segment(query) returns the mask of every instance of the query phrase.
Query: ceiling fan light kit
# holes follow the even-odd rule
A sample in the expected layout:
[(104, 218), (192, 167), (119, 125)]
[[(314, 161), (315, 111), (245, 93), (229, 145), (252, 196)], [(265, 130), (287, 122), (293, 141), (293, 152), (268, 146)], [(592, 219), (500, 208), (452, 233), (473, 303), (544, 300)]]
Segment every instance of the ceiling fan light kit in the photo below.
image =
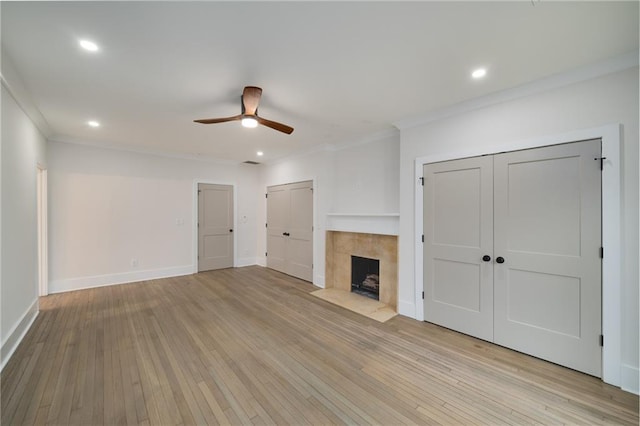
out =
[(259, 124), (290, 135), (294, 129), (287, 125), (259, 117), (257, 112), (262, 92), (261, 88), (253, 86), (245, 86), (241, 99), (241, 114), (236, 116), (220, 118), (204, 119), (194, 120), (194, 122), (205, 124), (213, 124), (240, 120), (243, 127), (254, 128)]
[(258, 126), (258, 122), (255, 118), (248, 116), (244, 116), (241, 121), (242, 126), (248, 128), (254, 128)]

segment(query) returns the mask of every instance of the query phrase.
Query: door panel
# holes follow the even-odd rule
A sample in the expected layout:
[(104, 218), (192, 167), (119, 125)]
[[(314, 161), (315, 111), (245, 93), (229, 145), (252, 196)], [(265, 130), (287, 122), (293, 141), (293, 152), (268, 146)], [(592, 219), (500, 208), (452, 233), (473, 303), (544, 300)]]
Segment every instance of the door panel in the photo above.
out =
[(453, 307), (462, 308), (471, 311), (480, 312), (480, 271), (479, 265), (470, 263), (458, 262), (440, 259), (434, 259), (433, 264), (433, 285), (432, 298), (434, 302), (447, 304)]
[(496, 155), (494, 163), (495, 213), (495, 255), (505, 258), (505, 263), (495, 265), (495, 322), (494, 334), (496, 343), (597, 376), (601, 376), (601, 349), (598, 342), (601, 329), (601, 260), (599, 256), (601, 229), (601, 187), (599, 162), (593, 160), (600, 157), (600, 141), (596, 140)]
[(433, 227), (433, 243), (438, 244), (476, 248), (480, 246), (480, 211), (481, 207), (480, 200), (481, 192), (479, 188), (481, 168), (477, 167), (470, 169), (460, 169), (438, 171), (433, 174), (433, 205), (434, 221), (439, 225)]
[(313, 191), (311, 182), (303, 182), (289, 185), (291, 207), (290, 214), (288, 244), (287, 257), (289, 261), (288, 270), (289, 274), (308, 281), (313, 281), (313, 271), (312, 267), (313, 259)]
[[(580, 338), (580, 324), (579, 320), (580, 304), (580, 280), (574, 277), (569, 277), (556, 274), (551, 274), (511, 269), (509, 273), (509, 289), (507, 303), (509, 311), (509, 320), (527, 326), (534, 327), (551, 332), (559, 333), (576, 338)], [(544, 309), (539, 308), (544, 305)]]
[(483, 255), (492, 255), (493, 243), (492, 157), (481, 157), (424, 165), (424, 233), (425, 320), (487, 340), (493, 340), (493, 269), (490, 263), (482, 261)]
[(281, 185), (268, 188), (267, 197), (267, 267), (274, 269), (281, 272), (287, 273), (286, 263), (286, 236), (287, 224), (289, 221), (289, 195), (285, 185)]
[[(550, 158), (528, 161), (518, 161), (508, 160), (506, 173), (508, 183), (506, 187), (509, 212), (504, 223), (498, 223), (499, 226), (507, 225), (508, 244), (510, 250), (526, 253), (542, 253), (565, 256), (580, 256), (580, 156), (560, 158)], [(534, 150), (518, 153), (517, 157), (523, 158), (524, 153), (533, 155)], [(501, 166), (505, 161), (504, 157), (499, 157)], [(503, 188), (504, 184), (496, 187)]]
[(225, 268), (233, 266), (233, 187), (229, 185), (198, 184), (198, 271), (202, 271)]

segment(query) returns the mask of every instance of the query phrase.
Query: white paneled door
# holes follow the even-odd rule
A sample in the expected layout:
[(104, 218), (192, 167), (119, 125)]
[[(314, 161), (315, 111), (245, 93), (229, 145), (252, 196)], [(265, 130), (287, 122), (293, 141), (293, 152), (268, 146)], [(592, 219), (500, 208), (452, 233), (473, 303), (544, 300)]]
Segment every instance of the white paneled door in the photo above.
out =
[(493, 264), (482, 260), (484, 256), (491, 256), (493, 251), (493, 161), (491, 157), (479, 157), (424, 165), (424, 240), (425, 317), (427, 321), (448, 327), (489, 341), (493, 340)]
[(228, 268), (233, 266), (234, 256), (233, 222), (233, 187), (230, 185), (198, 184), (198, 272), (216, 269)]
[(601, 376), (601, 350), (599, 339), (601, 332), (601, 175), (600, 162), (601, 148), (600, 140), (589, 141), (496, 155), (494, 165), (495, 216), (494, 253), (504, 261), (495, 264), (494, 275), (495, 312), (494, 335), (496, 343), (597, 376)]
[(287, 230), (289, 222), (290, 208), (290, 195), (287, 184), (269, 187), (267, 193), (267, 266), (272, 269), (282, 272), (287, 273)]
[(432, 322), (596, 376), (601, 376), (601, 220), (601, 141), (593, 140), (475, 158), (424, 165), (425, 189), (424, 193), (425, 231), (425, 320)]
[(302, 182), (268, 187), (267, 196), (267, 263), (268, 267), (311, 282), (313, 278), (313, 186), (311, 181)]

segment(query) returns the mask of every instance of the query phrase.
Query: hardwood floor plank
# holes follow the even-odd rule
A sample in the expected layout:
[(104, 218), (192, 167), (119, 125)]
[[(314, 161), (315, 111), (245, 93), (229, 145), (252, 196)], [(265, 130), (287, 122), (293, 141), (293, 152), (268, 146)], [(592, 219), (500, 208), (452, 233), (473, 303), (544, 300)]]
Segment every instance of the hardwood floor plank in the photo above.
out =
[(200, 391), (214, 416), (215, 421), (208, 421), (207, 424), (229, 424), (230, 422), (226, 416), (222, 407), (218, 404), (217, 400), (205, 382), (201, 381), (198, 384)]
[(177, 425), (200, 424), (246, 425), (407, 424), (432, 425), (469, 424), (492, 425), (551, 424), (638, 424), (638, 397), (603, 383), (598, 379), (439, 327), (398, 316), (382, 324), (311, 296), (313, 285), (271, 270), (255, 266), (206, 272), (194, 275), (58, 294), (40, 298), (40, 314), (1, 374), (1, 424), (104, 424)]
[[(38, 378), (43, 377), (37, 374), (38, 370), (37, 366), (42, 355), (44, 344), (37, 342), (34, 346), (34, 350), (28, 357), (23, 360), (27, 365), (22, 374), (26, 380), (20, 380), (18, 388), (7, 393), (8, 399), (7, 404), (2, 404), (2, 413), (7, 409), (7, 414), (17, 419), (27, 419), (28, 416), (34, 416), (29, 411), (29, 399), (25, 398), (20, 398), (21, 395), (28, 395), (33, 394), (38, 396), (42, 396), (42, 385), (39, 384), (44, 382)], [(2, 392), (9, 392), (8, 390)]]
[(88, 402), (93, 405), (87, 416), (91, 414), (91, 419), (90, 424), (104, 424), (105, 420), (104, 405), (105, 382), (104, 377), (104, 364), (105, 352), (109, 348), (105, 348), (104, 339), (104, 313), (99, 309), (96, 314), (95, 345), (95, 364), (93, 372), (93, 397), (92, 402)]

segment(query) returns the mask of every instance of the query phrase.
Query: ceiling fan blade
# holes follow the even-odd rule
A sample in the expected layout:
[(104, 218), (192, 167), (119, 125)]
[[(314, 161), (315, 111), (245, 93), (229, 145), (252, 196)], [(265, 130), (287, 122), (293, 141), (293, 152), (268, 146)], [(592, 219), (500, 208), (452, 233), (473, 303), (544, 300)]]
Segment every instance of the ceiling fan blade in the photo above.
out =
[(250, 116), (256, 115), (262, 92), (261, 88), (253, 86), (246, 86), (243, 91), (242, 100), (244, 109), (243, 113)]
[(256, 120), (262, 125), (269, 127), (273, 129), (287, 134), (291, 134), (294, 130), (293, 128), (284, 124), (262, 118), (258, 116), (255, 116)]
[(194, 120), (194, 122), (205, 124), (223, 123), (224, 122), (235, 121), (240, 120), (242, 119), (242, 115), (237, 115), (235, 116), (222, 118), (218, 118), (204, 119)]

